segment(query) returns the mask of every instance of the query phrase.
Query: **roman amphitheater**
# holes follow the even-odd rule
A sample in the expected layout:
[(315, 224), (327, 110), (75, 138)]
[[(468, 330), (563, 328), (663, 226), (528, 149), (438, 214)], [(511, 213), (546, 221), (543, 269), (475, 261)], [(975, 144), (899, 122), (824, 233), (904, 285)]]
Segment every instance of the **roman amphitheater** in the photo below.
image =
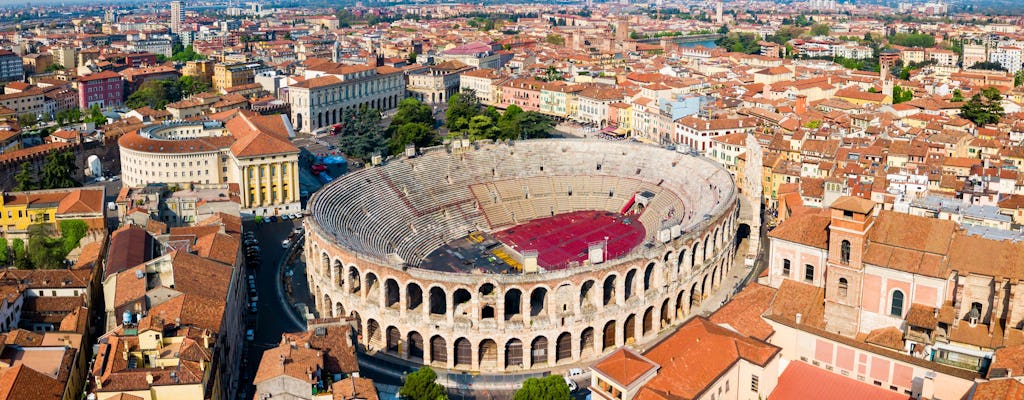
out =
[(418, 156), (395, 159), (380, 166), (354, 172), (325, 186), (309, 200), (306, 238), (307, 278), (321, 316), (350, 316), (358, 328), (360, 342), (371, 353), (381, 353), (441, 368), (489, 373), (527, 372), (593, 360), (625, 344), (643, 344), (654, 340), (659, 332), (682, 322), (719, 284), (734, 261), (738, 211), (737, 189), (728, 173), (710, 160), (642, 144), (587, 140), (554, 139), (507, 142), (462, 142), (425, 149)]

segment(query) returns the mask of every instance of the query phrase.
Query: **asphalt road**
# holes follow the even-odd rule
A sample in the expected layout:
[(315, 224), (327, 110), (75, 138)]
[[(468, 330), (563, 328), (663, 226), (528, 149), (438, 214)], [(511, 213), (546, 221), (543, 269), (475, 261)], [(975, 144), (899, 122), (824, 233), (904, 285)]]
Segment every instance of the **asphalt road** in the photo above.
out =
[(249, 314), (248, 319), (250, 325), (254, 330), (254, 340), (248, 344), (242, 363), (243, 372), (238, 399), (251, 400), (254, 389), (252, 381), (264, 351), (277, 346), (280, 341), (281, 333), (303, 331), (305, 327), (296, 325), (292, 320), (283, 316), (293, 311), (287, 309), (287, 301), (282, 301), (276, 297), (279, 274), (277, 267), (286, 252), (281, 243), (301, 221), (289, 221), (256, 225), (256, 223), (246, 223), (244, 229), (255, 232), (261, 251), (261, 265), (257, 270), (247, 269), (246, 274), (254, 274), (256, 278), (257, 294), (259, 296), (258, 311), (255, 315)]

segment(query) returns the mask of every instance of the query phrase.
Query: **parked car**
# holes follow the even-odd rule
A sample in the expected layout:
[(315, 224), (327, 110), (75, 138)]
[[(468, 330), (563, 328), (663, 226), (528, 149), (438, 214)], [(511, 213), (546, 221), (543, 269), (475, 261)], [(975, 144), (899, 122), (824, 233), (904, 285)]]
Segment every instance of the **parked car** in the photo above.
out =
[(292, 213), (292, 218), (295, 219), (299, 219), (303, 217), (303, 215), (301, 212), (297, 212), (293, 214)]
[(304, 232), (304, 228), (301, 226), (299, 226), (294, 229), (292, 234), (295, 235), (301, 234)]
[(286, 249), (290, 247), (291, 243), (291, 241), (290, 239), (286, 239), (282, 241), (282, 247)]
[(273, 222), (277, 222), (278, 220), (277, 216), (270, 216), (269, 219), (269, 221), (273, 223)]
[(286, 221), (290, 219), (290, 216), (287, 214), (282, 214), (280, 217), (282, 221)]
[(250, 312), (255, 313), (253, 314), (257, 313), (258, 310), (257, 303), (253, 302), (251, 304), (250, 302), (249, 308)]
[(570, 390), (570, 392), (576, 392), (578, 389), (578, 385), (572, 380), (567, 377), (563, 377), (566, 383)]
[(249, 341), (253, 341), (254, 339), (254, 330), (252, 329), (247, 329), (246, 332), (246, 340)]

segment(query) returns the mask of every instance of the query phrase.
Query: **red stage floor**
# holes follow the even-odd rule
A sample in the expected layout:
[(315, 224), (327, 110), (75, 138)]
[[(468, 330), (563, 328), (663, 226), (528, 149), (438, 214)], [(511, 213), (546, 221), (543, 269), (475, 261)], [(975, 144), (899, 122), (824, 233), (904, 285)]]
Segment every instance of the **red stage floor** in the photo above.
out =
[(608, 240), (607, 259), (613, 259), (625, 254), (642, 242), (645, 236), (645, 230), (642, 224), (633, 217), (605, 211), (579, 211), (531, 221), (493, 234), (497, 239), (513, 247), (518, 251), (531, 250), (538, 250), (538, 265), (550, 271), (564, 268), (572, 261), (582, 262), (587, 259), (588, 243)]

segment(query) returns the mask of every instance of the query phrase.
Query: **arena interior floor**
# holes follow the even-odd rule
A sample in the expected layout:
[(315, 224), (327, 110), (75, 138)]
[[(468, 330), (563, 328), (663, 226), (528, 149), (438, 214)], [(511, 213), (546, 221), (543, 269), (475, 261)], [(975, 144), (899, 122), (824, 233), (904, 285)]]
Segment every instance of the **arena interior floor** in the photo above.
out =
[(614, 259), (627, 253), (642, 242), (645, 237), (645, 228), (633, 216), (604, 211), (578, 211), (535, 220), (492, 234), (495, 238), (519, 251), (534, 250), (538, 251), (538, 265), (547, 270), (564, 269), (571, 261), (582, 262), (588, 258), (587, 254), (589, 243), (608, 240), (606, 259)]

